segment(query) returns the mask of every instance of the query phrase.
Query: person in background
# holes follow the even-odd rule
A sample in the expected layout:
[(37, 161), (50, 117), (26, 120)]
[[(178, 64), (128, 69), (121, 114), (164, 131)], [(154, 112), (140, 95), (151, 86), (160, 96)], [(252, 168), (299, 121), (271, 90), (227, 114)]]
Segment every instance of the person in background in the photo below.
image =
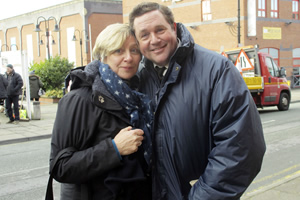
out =
[(39, 101), (39, 97), (40, 97), (38, 93), (39, 93), (39, 89), (43, 87), (43, 85), (42, 81), (41, 81), (39, 76), (36, 75), (34, 70), (30, 72), (29, 75), (30, 92), (30, 100), (32, 100)]
[(80, 69), (72, 71), (70, 75), (72, 81), (71, 90), (59, 101), (55, 122), (53, 129), (51, 145), (50, 165), (54, 165), (54, 158), (63, 150), (68, 147), (75, 147), (74, 152), (68, 152), (66, 156), (57, 162), (57, 168), (52, 173), (54, 178), (61, 183), (61, 199), (79, 199), (86, 200), (90, 199), (117, 200), (151, 200), (151, 180), (148, 174), (148, 165), (151, 154), (151, 126), (152, 114), (149, 102), (146, 96), (136, 91), (138, 83), (137, 72), (141, 56), (137, 43), (127, 24), (113, 24), (108, 26), (98, 35), (93, 52), (94, 60), (85, 67), (84, 71)]
[(1, 74), (0, 75), (0, 113), (4, 112), (4, 102), (7, 97), (7, 88), (6, 90), (8, 83), (8, 82), (6, 78)]
[(260, 117), (251, 95), (244, 81), (235, 67), (228, 59), (196, 44), (188, 30), (183, 24), (174, 22), (173, 14), (168, 7), (152, 2), (144, 2), (136, 6), (129, 15), (129, 22), (139, 44), (140, 50), (144, 57), (140, 67), (140, 91), (149, 95), (153, 102), (155, 113), (153, 124), (153, 165), (152, 172), (153, 200), (174, 200), (191, 199), (195, 200), (238, 199), (244, 192), (261, 169), (263, 157), (266, 149)]
[[(11, 123), (18, 124), (20, 119), (19, 112), (19, 96), (21, 93), (21, 89), (23, 85), (23, 81), (21, 76), (17, 73), (15, 71), (12, 64), (7, 64), (7, 70), (5, 75), (8, 81), (7, 92), (7, 96), (8, 96), (5, 103), (9, 120), (7, 123)], [(13, 103), (13, 108), (14, 112), (12, 110), (12, 105)], [(13, 114), (13, 112), (14, 113), (14, 117)]]

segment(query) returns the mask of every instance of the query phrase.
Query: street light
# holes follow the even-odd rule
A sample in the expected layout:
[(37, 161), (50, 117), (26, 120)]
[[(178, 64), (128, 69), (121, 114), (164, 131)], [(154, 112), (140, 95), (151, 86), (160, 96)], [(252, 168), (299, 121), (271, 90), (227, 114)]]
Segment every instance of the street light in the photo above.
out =
[(33, 31), (37, 32), (41, 32), (41, 30), (39, 26), (39, 19), (42, 18), (45, 22), (45, 28), (47, 40), (47, 44), (46, 48), (47, 46), (48, 55), (48, 59), (50, 59), (50, 55), (49, 42), (49, 35), (50, 37), (49, 30), (49, 21), (52, 19), (56, 20), (55, 21), (55, 27), (53, 31), (53, 32), (57, 32), (61, 31), (59, 29), (59, 25), (58, 27), (57, 21), (55, 17), (51, 16), (47, 19), (45, 17), (41, 16), (40, 16), (37, 18), (36, 29)]
[(85, 41), (88, 42), (89, 40), (87, 33), (85, 30), (79, 31), (81, 30), (76, 29), (74, 32), (73, 38), (72, 41), (77, 41), (76, 36), (76, 32), (78, 32), (80, 40), (79, 39), (80, 43), (81, 57), (81, 66), (83, 66), (83, 62), (82, 49), (82, 34), (85, 33), (86, 37), (85, 36)]
[[(44, 43), (42, 39), (44, 36), (47, 36), (43, 34), (41, 37), (41, 39), (39, 43), (39, 45), (43, 45)], [(52, 43), (50, 44), (55, 45), (56, 44), (53, 36), (51, 34), (50, 37), (52, 37)]]
[(16, 48), (16, 50), (18, 50), (18, 46), (15, 44), (11, 44), (10, 48), (12, 51), (13, 48), (11, 47), (15, 46)]
[(6, 49), (5, 49), (7, 52), (7, 47), (9, 51), (9, 46), (7, 44), (3, 44), (1, 47), (1, 51), (2, 51), (2, 47), (5, 46), (6, 46)]

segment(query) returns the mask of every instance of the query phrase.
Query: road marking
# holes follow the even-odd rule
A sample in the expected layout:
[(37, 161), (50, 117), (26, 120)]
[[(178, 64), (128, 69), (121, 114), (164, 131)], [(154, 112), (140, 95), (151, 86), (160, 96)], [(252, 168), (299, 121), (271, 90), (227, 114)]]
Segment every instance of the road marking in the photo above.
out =
[(265, 181), (280, 175), (290, 171), (296, 168), (300, 167), (300, 164), (299, 164), (292, 166), (279, 172), (273, 174), (262, 178), (254, 181), (252, 182), (253, 184)]
[(264, 124), (271, 123), (277, 120), (268, 120), (270, 121), (262, 122), (262, 124)]
[[(291, 174), (289, 174), (283, 177), (273, 181), (272, 182), (271, 184), (265, 185), (251, 191), (244, 194), (243, 197), (245, 198), (254, 196), (261, 193), (278, 186), (285, 183), (298, 177), (300, 177), (300, 170), (297, 171)], [(296, 168), (300, 166), (300, 165), (295, 165), (282, 171), (274, 174), (275, 175), (268, 176), (258, 180), (252, 183), (262, 182), (261, 181), (269, 179), (273, 177), (278, 176), (278, 175)]]
[(42, 166), (44, 167), (40, 167), (29, 169), (23, 170), (9, 173), (1, 174), (0, 173), (0, 177), (13, 175), (17, 174), (21, 174), (30, 172), (35, 170), (46, 169), (50, 167), (48, 166)]

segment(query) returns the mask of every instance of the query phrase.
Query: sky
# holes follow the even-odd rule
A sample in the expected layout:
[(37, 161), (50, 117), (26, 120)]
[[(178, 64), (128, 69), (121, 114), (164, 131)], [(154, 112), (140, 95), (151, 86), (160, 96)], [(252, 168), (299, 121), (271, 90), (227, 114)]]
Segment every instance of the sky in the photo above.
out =
[(1, 4), (0, 9), (0, 20), (7, 18), (12, 17), (19, 15), (37, 10), (51, 6), (59, 4), (70, 1), (72, 0), (0, 0)]

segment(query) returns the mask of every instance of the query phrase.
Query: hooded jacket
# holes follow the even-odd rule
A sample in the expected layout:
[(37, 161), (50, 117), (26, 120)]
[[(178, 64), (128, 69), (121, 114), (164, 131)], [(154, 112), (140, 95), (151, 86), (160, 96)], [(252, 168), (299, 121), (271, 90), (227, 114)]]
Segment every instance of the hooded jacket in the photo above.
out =
[(7, 79), (2, 75), (0, 75), (0, 99), (6, 99), (7, 97), (7, 90), (6, 90), (8, 83)]
[(123, 156), (121, 161), (112, 142), (112, 138), (122, 129), (130, 125), (129, 118), (119, 104), (107, 90), (101, 80), (99, 70), (99, 61), (94, 61), (86, 66), (85, 70), (73, 70), (70, 75), (72, 82), (71, 91), (62, 98), (59, 103), (53, 130), (51, 145), (50, 165), (58, 152), (68, 147), (73, 147), (77, 150), (59, 161), (56, 169), (52, 172), (55, 179), (62, 183), (61, 196), (62, 200), (71, 200), (78, 199), (82, 194), (82, 185), (87, 186), (89, 199), (85, 196), (81, 200), (96, 199), (141, 199), (141, 195), (146, 194), (148, 188), (151, 195), (151, 188), (146, 186), (146, 180), (144, 172), (144, 165), (143, 154), (139, 154), (141, 149), (136, 153), (128, 156)]
[(29, 75), (30, 91), (30, 98), (39, 98), (40, 96), (38, 94), (39, 89), (43, 87), (43, 84), (39, 77), (40, 76), (34, 75), (36, 74), (33, 74)]
[[(248, 89), (237, 69), (228, 59), (204, 48), (194, 43), (192, 36), (182, 24), (177, 23), (177, 37), (181, 40), (181, 45), (170, 59), (168, 69), (161, 83), (151, 62), (145, 58), (140, 68), (140, 91), (147, 94), (153, 99), (155, 110), (153, 141), (153, 200), (177, 200), (188, 199), (215, 200), (219, 199), (226, 200), (238, 199), (246, 189), (260, 170), (265, 149), (265, 145), (262, 127), (259, 114)], [(195, 184), (191, 184), (192, 180), (196, 180)]]

